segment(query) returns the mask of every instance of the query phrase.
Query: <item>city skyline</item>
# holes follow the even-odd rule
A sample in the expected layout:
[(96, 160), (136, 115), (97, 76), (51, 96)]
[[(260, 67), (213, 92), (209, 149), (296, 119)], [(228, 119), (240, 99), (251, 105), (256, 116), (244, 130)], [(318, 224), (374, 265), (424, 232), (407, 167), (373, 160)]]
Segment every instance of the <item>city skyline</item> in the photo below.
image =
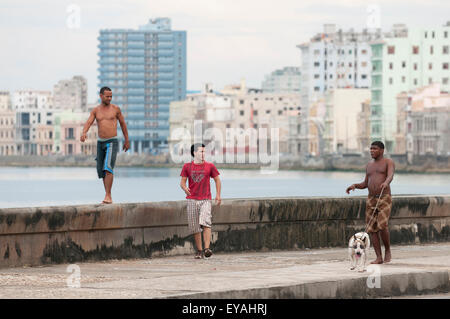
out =
[[(278, 68), (301, 65), (300, 52), (296, 45), (307, 41), (318, 32), (322, 32), (323, 24), (332, 23), (344, 30), (351, 28), (358, 32), (366, 27), (370, 13), (368, 4), (362, 1), (327, 1), (319, 6), (312, 2), (280, 1), (275, 7), (273, 1), (246, 1), (238, 5), (237, 1), (217, 2), (213, 3), (202, 1), (153, 1), (149, 3), (142, 1), (100, 1), (94, 4), (83, 1), (62, 1), (58, 2), (44, 1), (37, 3), (29, 1), (3, 1), (0, 17), (1, 35), (3, 42), (0, 58), (3, 62), (0, 89), (11, 91), (26, 89), (51, 90), (59, 80), (77, 75), (86, 76), (88, 83), (88, 102), (92, 103), (97, 99), (98, 73), (98, 44), (97, 39), (100, 29), (125, 28), (133, 29), (155, 17), (167, 17), (172, 20), (173, 28), (187, 31), (187, 90), (199, 90), (206, 83), (213, 83), (214, 87), (221, 88), (227, 84), (239, 82), (241, 78), (245, 78), (249, 87), (259, 87), (265, 75)], [(372, 3), (380, 10), (380, 27), (386, 31), (395, 23), (403, 23), (410, 27), (419, 27), (445, 24), (448, 19), (445, 8), (450, 8), (450, 4), (443, 1), (380, 1)]]

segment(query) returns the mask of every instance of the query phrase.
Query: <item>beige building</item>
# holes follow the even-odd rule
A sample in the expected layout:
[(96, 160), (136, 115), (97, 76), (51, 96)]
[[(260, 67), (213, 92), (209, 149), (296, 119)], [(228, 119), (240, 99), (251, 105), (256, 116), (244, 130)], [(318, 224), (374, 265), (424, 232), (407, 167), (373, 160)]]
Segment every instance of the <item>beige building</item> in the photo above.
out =
[(71, 110), (64, 111), (55, 113), (54, 136), (53, 146), (55, 153), (63, 155), (75, 155), (79, 154), (90, 155), (95, 155), (98, 135), (97, 123), (95, 121), (88, 131), (87, 139), (83, 144), (80, 140), (81, 134), (85, 123), (89, 116), (89, 112), (75, 112)]
[(75, 76), (69, 80), (60, 80), (54, 87), (53, 93), (54, 99), (54, 105), (55, 109), (68, 110), (72, 110), (87, 111), (87, 81), (84, 77), (80, 76)]
[(11, 101), (9, 92), (0, 91), (0, 156), (15, 155), (15, 143), (14, 139), (15, 133), (15, 113), (11, 107)]
[(366, 153), (370, 147), (371, 141), (371, 128), (370, 119), (371, 115), (370, 106), (370, 98), (361, 104), (361, 110), (358, 114), (357, 121), (357, 134), (358, 148), (361, 153)]
[[(230, 85), (218, 94), (213, 92), (211, 85), (206, 85), (204, 93), (189, 95), (185, 101), (170, 103), (170, 131), (169, 148), (179, 154), (181, 150), (175, 150), (176, 145), (181, 146), (180, 142), (183, 136), (175, 136), (174, 132), (180, 128), (186, 128), (193, 140), (195, 128), (203, 133), (204, 142), (209, 143), (214, 140), (214, 151), (221, 153), (227, 152), (246, 153), (257, 151), (257, 144), (255, 148), (250, 142), (248, 129), (256, 129), (252, 132), (259, 133), (259, 128), (266, 129), (268, 149), (270, 151), (272, 128), (278, 129), (279, 153), (288, 153), (290, 149), (289, 137), (290, 117), (298, 118), (300, 110), (300, 96), (296, 94), (286, 94), (264, 93), (245, 89), (245, 81), (239, 85)], [(201, 121), (202, 127), (194, 128), (194, 120)], [(238, 145), (238, 141), (245, 139), (245, 146)]]
[(436, 83), (426, 87), (416, 89), (409, 92), (403, 92), (397, 95), (397, 120), (396, 145), (395, 152), (398, 154), (407, 154), (410, 161), (412, 155), (423, 155), (427, 154), (440, 155), (450, 155), (450, 93), (442, 93), (440, 84)]
[(325, 148), (325, 153), (359, 153), (362, 151), (358, 139), (358, 115), (361, 110), (361, 104), (370, 99), (371, 90), (367, 89), (340, 88), (331, 90), (326, 94), (326, 109), (324, 121), (325, 123), (325, 132), (324, 136)]

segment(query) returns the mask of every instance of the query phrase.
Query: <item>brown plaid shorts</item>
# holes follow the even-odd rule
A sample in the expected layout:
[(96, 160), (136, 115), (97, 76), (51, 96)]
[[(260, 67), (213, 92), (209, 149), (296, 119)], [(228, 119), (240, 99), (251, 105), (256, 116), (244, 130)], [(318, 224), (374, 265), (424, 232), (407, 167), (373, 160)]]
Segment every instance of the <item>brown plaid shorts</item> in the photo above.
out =
[[(377, 232), (387, 228), (392, 206), (392, 199), (390, 194), (381, 195), (381, 199), (377, 196), (369, 196), (366, 202), (366, 214), (365, 221), (368, 226), (367, 231), (370, 232)], [(378, 199), (379, 201), (378, 206), (375, 212), (375, 209)]]
[(211, 223), (212, 218), (211, 209), (211, 200), (207, 199), (208, 200), (199, 200), (187, 199), (187, 211), (188, 223), (189, 229), (191, 233), (198, 233), (202, 232), (201, 226), (205, 226), (211, 228), (212, 222)]

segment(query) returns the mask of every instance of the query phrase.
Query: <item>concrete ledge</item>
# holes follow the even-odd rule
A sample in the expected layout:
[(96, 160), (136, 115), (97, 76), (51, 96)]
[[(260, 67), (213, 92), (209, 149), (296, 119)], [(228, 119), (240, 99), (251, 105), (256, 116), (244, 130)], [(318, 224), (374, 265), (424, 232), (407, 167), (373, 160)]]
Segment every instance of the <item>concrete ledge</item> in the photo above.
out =
[(367, 285), (367, 278), (342, 279), (333, 281), (320, 281), (282, 286), (265, 287), (239, 290), (219, 291), (205, 293), (189, 294), (185, 294), (177, 296), (172, 296), (169, 298), (184, 299), (289, 299), (356, 299), (377, 298), (410, 295), (428, 294), (435, 293), (450, 292), (449, 271), (430, 271), (432, 272), (404, 273), (387, 275), (381, 277), (382, 285), (378, 288), (369, 288)]
[[(5, 267), (130, 258), (143, 258), (192, 253), (193, 238), (188, 232), (184, 201), (170, 202), (118, 204), (4, 209), (0, 209), (0, 267)], [(236, 199), (225, 200), (220, 207), (213, 207), (213, 223), (212, 246), (215, 252), (261, 251), (280, 249), (332, 247), (345, 247), (351, 234), (364, 229), (365, 197), (345, 198), (292, 198)], [(395, 244), (442, 242), (450, 240), (450, 195), (440, 196), (394, 196), (390, 223), (391, 241)]]

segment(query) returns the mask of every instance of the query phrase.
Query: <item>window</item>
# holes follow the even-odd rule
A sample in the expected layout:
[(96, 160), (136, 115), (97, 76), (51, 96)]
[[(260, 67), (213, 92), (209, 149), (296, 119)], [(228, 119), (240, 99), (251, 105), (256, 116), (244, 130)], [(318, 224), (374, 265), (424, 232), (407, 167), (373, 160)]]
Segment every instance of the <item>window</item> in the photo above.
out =
[(389, 64), (389, 69), (392, 70), (393, 68), (393, 64), (391, 61)]
[(448, 31), (444, 31), (444, 38), (448, 38)]
[(427, 33), (426, 31), (424, 35), (425, 37), (426, 39), (427, 37)]
[(244, 116), (244, 110), (240, 110), (240, 116)]
[(314, 77), (315, 79), (319, 79), (320, 77), (320, 75), (319, 74), (315, 74)]
[(352, 67), (352, 63), (350, 61), (349, 63), (349, 67)]
[(278, 113), (278, 115), (282, 115), (283, 111), (281, 110), (279, 110)]
[(241, 100), (239, 101), (242, 106), (244, 104), (244, 100)]
[(395, 46), (389, 46), (387, 47), (388, 53), (389, 54), (395, 54)]
[(419, 46), (413, 46), (413, 54), (417, 54), (415, 55), (419, 54)]
[(418, 81), (416, 77), (414, 80), (414, 85), (418, 85)]
[(365, 49), (364, 49), (360, 52), (363, 54), (367, 54), (367, 50)]
[(314, 55), (320, 55), (320, 51), (321, 50), (318, 49), (314, 50)]
[(433, 46), (430, 46), (430, 54), (433, 55), (434, 51), (434, 50)]
[(417, 63), (414, 63), (414, 70), (417, 70), (418, 66), (417, 68)]
[(362, 62), (361, 65), (362, 67), (366, 67), (367, 66), (367, 62)]
[(445, 46), (443, 46), (443, 54), (448, 54), (449, 52), (449, 46), (447, 45)]
[(428, 68), (430, 70), (432, 70), (432, 63), (429, 63)]
[(393, 85), (391, 84), (393, 84), (393, 79), (391, 76), (389, 79), (389, 84)]
[(258, 111), (256, 110), (254, 110), (253, 113), (254, 116), (257, 116), (258, 115)]
[(402, 83), (405, 83), (406, 81), (406, 77), (404, 76), (402, 76)]
[(447, 77), (448, 78), (443, 78), (442, 80), (442, 84), (447, 85), (449, 82), (449, 78)]
[(67, 131), (67, 135), (66, 139), (70, 139), (71, 140), (75, 138), (74, 135), (74, 129), (72, 128), (68, 128)]
[(449, 63), (443, 63), (443, 68), (444, 70), (448, 70), (449, 68)]
[(402, 61), (402, 68), (405, 68), (406, 66), (406, 62), (404, 61)]
[(432, 84), (433, 83), (432, 78), (429, 78), (429, 82), (428, 80), (429, 84)]
[(318, 86), (314, 87), (314, 91), (320, 91), (320, 87), (316, 87)]
[(361, 75), (362, 80), (363, 79), (366, 79), (368, 77), (366, 76), (368, 75), (365, 74)]
[(350, 73), (348, 77), (350, 79), (352, 79), (352, 75)]
[(319, 67), (320, 65), (320, 63), (318, 62), (314, 62), (314, 67)]

